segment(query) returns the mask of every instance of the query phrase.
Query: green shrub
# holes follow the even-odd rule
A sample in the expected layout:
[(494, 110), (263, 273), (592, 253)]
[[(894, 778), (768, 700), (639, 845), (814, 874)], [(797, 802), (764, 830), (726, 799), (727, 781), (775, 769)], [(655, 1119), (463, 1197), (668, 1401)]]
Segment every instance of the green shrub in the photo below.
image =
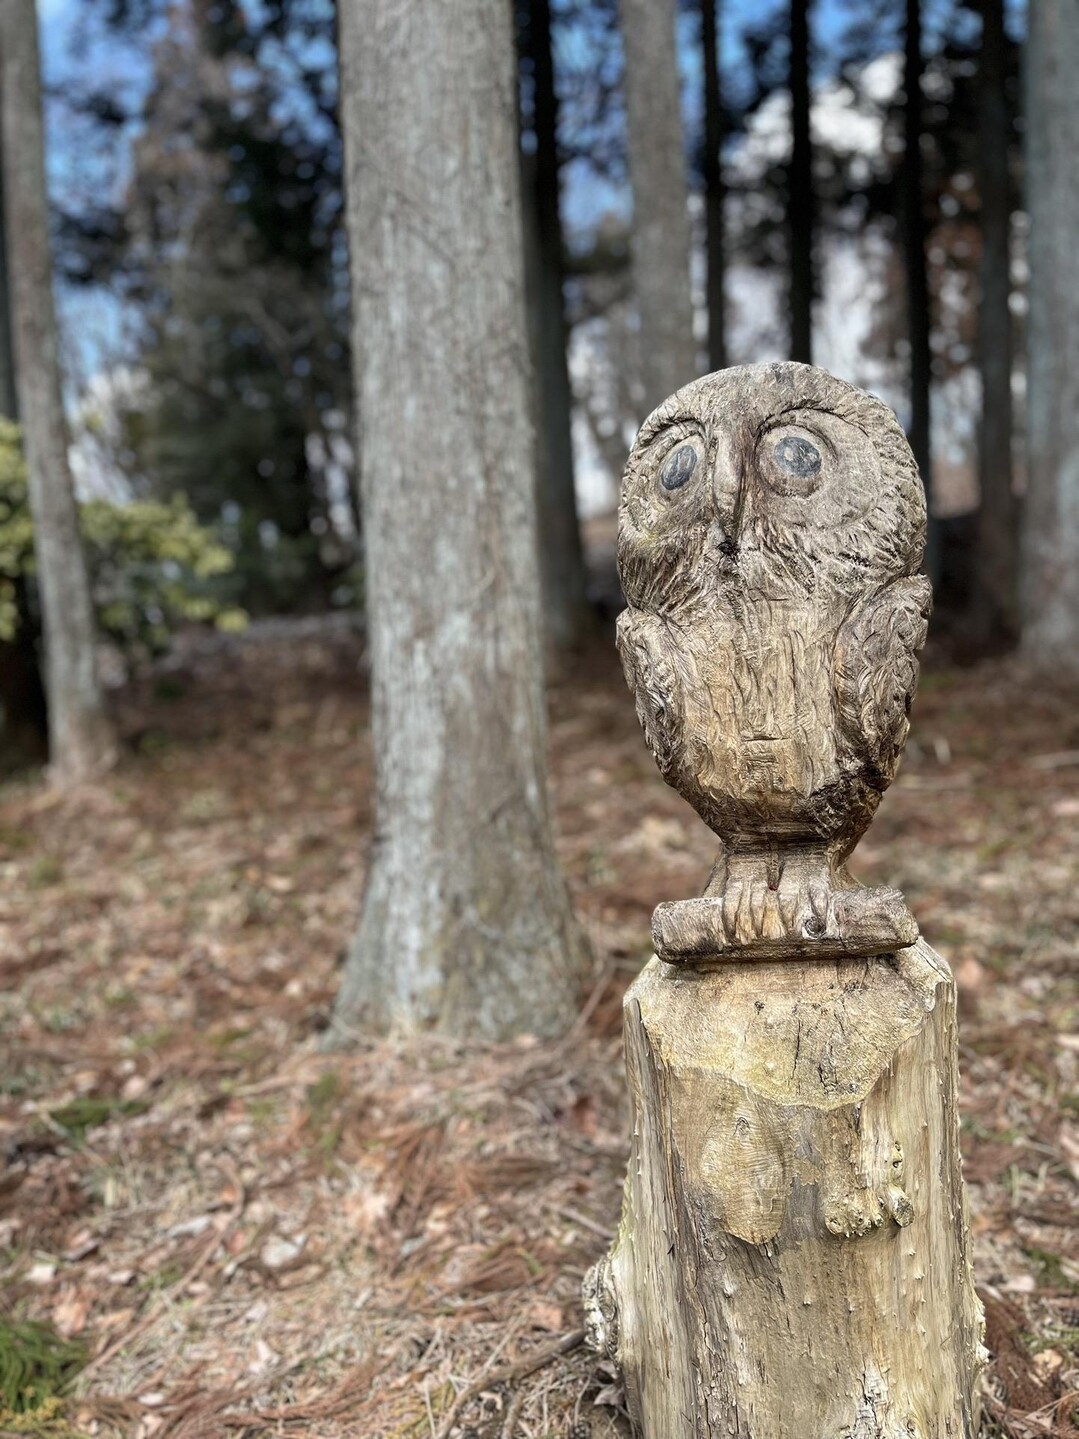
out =
[[(224, 603), (215, 593), (213, 581), (233, 570), (233, 554), (199, 523), (184, 497), (176, 496), (166, 503), (137, 500), (123, 506), (96, 499), (80, 505), (80, 521), (99, 629), (128, 653), (164, 651), (178, 626), (190, 622), (237, 630), (247, 622), (243, 611)], [(27, 619), (18, 602), (20, 580), (34, 574), (33, 535), (27, 499), (27, 480), (17, 427), (0, 419), (0, 641), (11, 642)]]
[(79, 1342), (63, 1340), (51, 1326), (40, 1322), (0, 1319), (0, 1413), (27, 1413), (37, 1409), (63, 1394), (74, 1377), (87, 1361), (85, 1347)]

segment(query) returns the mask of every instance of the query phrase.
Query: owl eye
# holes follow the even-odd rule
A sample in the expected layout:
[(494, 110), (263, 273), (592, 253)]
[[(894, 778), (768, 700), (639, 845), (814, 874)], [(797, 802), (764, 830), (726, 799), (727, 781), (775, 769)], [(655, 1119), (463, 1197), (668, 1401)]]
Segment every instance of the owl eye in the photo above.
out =
[(696, 449), (692, 445), (684, 444), (679, 446), (673, 451), (664, 464), (661, 472), (660, 481), (663, 488), (668, 491), (673, 491), (682, 487), (691, 479), (697, 464), (698, 457)]
[(824, 478), (825, 453), (829, 447), (801, 427), (785, 424), (778, 433), (774, 430), (762, 436), (758, 449), (758, 461), (760, 472), (772, 490), (785, 497), (806, 497), (818, 489)]
[(796, 477), (805, 479), (817, 475), (821, 467), (821, 458), (819, 450), (809, 441), (797, 436), (786, 436), (775, 445), (775, 458), (780, 467)]

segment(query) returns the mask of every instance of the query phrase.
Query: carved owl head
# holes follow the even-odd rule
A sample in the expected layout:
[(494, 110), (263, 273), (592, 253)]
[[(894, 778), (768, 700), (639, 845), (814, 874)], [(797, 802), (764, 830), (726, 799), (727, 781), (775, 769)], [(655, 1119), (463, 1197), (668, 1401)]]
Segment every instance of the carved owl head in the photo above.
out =
[(822, 588), (843, 599), (865, 591), (866, 583), (915, 573), (924, 549), (926, 517), (924, 493), (907, 441), (892, 411), (882, 402), (812, 366), (784, 363), (735, 368), (701, 378), (678, 391), (646, 419), (631, 450), (623, 481), (619, 518), (618, 560), (624, 593), (630, 606), (678, 616), (715, 601), (717, 588), (735, 602), (742, 598), (803, 601)]
[(893, 413), (880, 401), (814, 367), (786, 363), (737, 368), (704, 377), (673, 394), (643, 425), (626, 464), (619, 514), (618, 563), (628, 609), (620, 622), (619, 646), (647, 737), (663, 773), (718, 833), (835, 839), (860, 834), (893, 773), (903, 741), (929, 605), (928, 586), (917, 574), (927, 527), (924, 492), (907, 442)]

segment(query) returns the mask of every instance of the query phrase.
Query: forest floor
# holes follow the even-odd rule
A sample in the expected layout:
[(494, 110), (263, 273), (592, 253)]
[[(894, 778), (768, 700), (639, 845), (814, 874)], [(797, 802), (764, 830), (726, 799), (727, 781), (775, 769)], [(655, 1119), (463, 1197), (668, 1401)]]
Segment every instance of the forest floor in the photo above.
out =
[[(360, 896), (372, 805), (368, 711), (355, 636), (312, 634), (230, 640), (117, 696), (126, 756), (102, 784), (64, 797), (29, 777), (0, 789), (0, 1146), (0, 1386), (12, 1384), (11, 1336), (59, 1334), (87, 1359), (70, 1398), (30, 1414), (0, 1413), (0, 1434), (178, 1439), (282, 1435), (324, 1439), (483, 1439), (624, 1434), (617, 1378), (579, 1344), (581, 1274), (606, 1246), (617, 1218), (627, 1138), (619, 1033), (621, 992), (646, 958), (654, 903), (699, 891), (713, 858), (710, 835), (654, 771), (607, 640), (552, 683), (552, 761), (561, 857), (596, 951), (582, 1023), (562, 1043), (372, 1043), (346, 1056), (319, 1047)], [(929, 661), (905, 765), (856, 858), (862, 876), (904, 888), (927, 936), (953, 964), (961, 991), (963, 1137), (979, 1285), (988, 1309), (988, 1435), (1079, 1437), (1079, 691), (1034, 682), (1013, 662), (959, 671)]]

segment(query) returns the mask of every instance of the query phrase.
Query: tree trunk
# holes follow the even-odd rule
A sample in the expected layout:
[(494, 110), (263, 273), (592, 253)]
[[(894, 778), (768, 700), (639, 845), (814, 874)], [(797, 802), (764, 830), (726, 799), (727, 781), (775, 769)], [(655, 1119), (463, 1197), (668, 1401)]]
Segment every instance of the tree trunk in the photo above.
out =
[(698, 373), (690, 279), (690, 230), (675, 32), (674, 0), (621, 0), (621, 24), (625, 58), (625, 96), (630, 176), (634, 200), (632, 240), (633, 274), (640, 319), (641, 374), (646, 412)]
[(37, 22), (34, 0), (0, 0), (0, 27), (3, 153), (6, 218), (18, 383), (45, 648), (51, 762), (57, 779), (76, 782), (92, 775), (112, 759), (114, 744), (97, 673), (93, 611), (67, 451), (67, 431), (62, 401), (49, 239)]
[(343, 86), (376, 774), (376, 829), (363, 912), (336, 1007), (336, 1032), (390, 1027), (493, 1038), (524, 1031), (556, 1033), (575, 1013), (584, 952), (553, 852), (546, 788), (540, 597), (515, 117), (513, 24), (506, 0), (460, 0), (452, 6), (405, 0), (348, 0), (341, 12)]
[(727, 367), (725, 312), (725, 232), (724, 221), (725, 195), (722, 166), (723, 116), (721, 85), (721, 67), (717, 12), (719, 0), (701, 0), (701, 25), (703, 70), (704, 134), (703, 172), (706, 234), (706, 280), (708, 323), (708, 358), (711, 371)]
[(921, 0), (906, 0), (904, 83), (904, 155), (900, 178), (900, 206), (906, 268), (910, 391), (910, 410), (907, 436), (920, 471), (930, 510), (926, 566), (929, 574), (936, 579), (939, 568), (939, 541), (932, 513), (933, 480), (932, 473), (930, 400), (932, 371), (930, 305), (926, 250), (926, 228), (921, 140), (923, 130)]
[(1023, 650), (1037, 663), (1054, 669), (1079, 667), (1079, 245), (1079, 87), (1079, 33), (1072, 0), (1034, 0), (1030, 11), (1026, 96), (1027, 130), (1026, 175), (1030, 244), (1027, 430), (1028, 465), (1021, 584)]
[[(8, 257), (3, 172), (3, 103), (0, 97), (0, 416), (14, 423), (18, 423), (19, 417), (12, 324), (10, 269)], [(2, 83), (2, 69), (0, 69), (0, 83)]]
[(791, 158), (788, 173), (788, 223), (790, 250), (790, 359), (812, 363), (812, 309), (814, 293), (813, 247), (814, 243), (814, 193), (812, 165), (809, 59), (809, 0), (790, 0), (790, 64), (789, 83), (791, 100), (792, 134)]
[(706, 973), (674, 971), (655, 958), (627, 993), (624, 1010), (633, 1140), (621, 1224), (613, 1253), (594, 1273), (586, 1305), (593, 1338), (620, 1362), (634, 1427), (648, 1439), (807, 1439), (808, 1435), (863, 1439), (969, 1439), (977, 1433), (977, 1377), (981, 1364), (979, 1307), (972, 1282), (959, 1150), (955, 986), (945, 963), (921, 940), (897, 955), (867, 960), (742, 964)]
[(534, 155), (524, 163), (526, 264), (530, 343), (536, 392), (539, 540), (544, 615), (548, 640), (562, 649), (583, 639), (592, 619), (586, 591), (586, 574), (576, 502), (572, 440), (572, 394), (567, 359), (558, 141), (558, 103), (554, 77), (549, 0), (529, 0), (527, 25), (520, 28), (522, 51), (532, 60)]
[(1012, 482), (1012, 324), (1010, 308), (1010, 170), (1011, 132), (1005, 88), (1007, 51), (1003, 0), (982, 0), (983, 25), (979, 85), (979, 131), (981, 218), (980, 308), (978, 313), (979, 357), (982, 387), (979, 445), (980, 502), (973, 579), (973, 622), (977, 637), (986, 645), (1011, 642), (1017, 635), (1018, 505)]
[[(0, 641), (0, 768), (7, 770), (29, 762), (39, 762), (47, 757), (47, 712), (39, 660), (36, 625), (29, 605), (25, 576), (15, 580), (15, 603), (18, 631), (13, 641)], [(0, 417), (13, 423), (19, 422), (11, 319), (9, 271), (7, 251), (2, 169), (0, 164)], [(2, 106), (0, 102), (0, 132), (2, 128)], [(0, 156), (4, 153), (0, 137)]]

